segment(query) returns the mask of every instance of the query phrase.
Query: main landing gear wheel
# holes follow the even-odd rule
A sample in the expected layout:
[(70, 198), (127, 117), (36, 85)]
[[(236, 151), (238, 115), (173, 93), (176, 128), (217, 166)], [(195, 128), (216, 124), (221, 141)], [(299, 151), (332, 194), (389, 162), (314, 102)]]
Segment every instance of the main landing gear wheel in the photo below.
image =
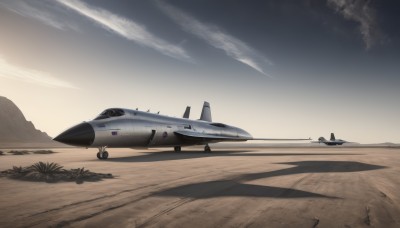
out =
[(101, 159), (107, 159), (109, 155), (110, 154), (106, 151), (104, 151), (101, 156)]
[(179, 146), (175, 146), (174, 149), (175, 152), (180, 152), (181, 151), (181, 147)]
[(204, 148), (204, 152), (209, 153), (211, 152), (211, 149), (209, 145), (207, 144)]
[(109, 154), (106, 150), (106, 146), (101, 147), (99, 148), (99, 152), (97, 154), (97, 158), (101, 160), (106, 159), (109, 157)]

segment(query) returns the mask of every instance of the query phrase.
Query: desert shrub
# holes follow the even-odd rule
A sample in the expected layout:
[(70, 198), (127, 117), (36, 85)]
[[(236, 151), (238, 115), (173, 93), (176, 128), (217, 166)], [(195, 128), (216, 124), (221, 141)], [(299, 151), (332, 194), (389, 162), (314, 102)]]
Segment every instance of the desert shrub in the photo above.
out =
[(1, 176), (9, 176), (15, 178), (23, 177), (24, 176), (30, 172), (29, 168), (19, 166), (13, 166), (13, 168), (8, 170), (3, 171), (1, 172)]
[(9, 153), (15, 155), (26, 155), (31, 153), (36, 154), (48, 154), (57, 153), (51, 150), (12, 150), (7, 153)]
[(37, 154), (48, 154), (57, 153), (51, 150), (35, 150), (37, 151), (32, 151), (32, 153)]
[(29, 170), (25, 168), (24, 168), (21, 166), (17, 167), (19, 166), (13, 166), (12, 171), (15, 173), (24, 173), (29, 172)]
[(55, 174), (60, 173), (64, 170), (62, 170), (63, 167), (56, 163), (52, 162), (51, 163), (47, 162), (46, 163), (42, 162), (37, 162), (39, 163), (36, 163), (29, 168), (30, 170), (29, 176), (34, 179), (41, 180), (49, 181), (53, 181), (55, 176)]
[(46, 163), (42, 162), (38, 162), (31, 166), (31, 170), (34, 172), (40, 173), (43, 174), (54, 174), (61, 171), (63, 167), (63, 166), (60, 165), (56, 163), (52, 162), (51, 163), (47, 162)]
[(29, 154), (29, 151), (25, 150), (17, 151), (19, 150), (10, 150), (12, 151), (7, 152), (12, 154), (15, 155), (24, 155)]
[(88, 178), (86, 177), (90, 177), (94, 174), (88, 170), (83, 167), (82, 168), (72, 169), (70, 170), (68, 174), (70, 179), (75, 180), (75, 182), (79, 184), (83, 183), (83, 179)]
[(14, 175), (23, 176), (24, 176), (30, 172), (29, 166), (28, 168), (19, 166), (20, 167), (14, 166), (13, 165), (12, 171)]
[(15, 179), (25, 180), (32, 181), (44, 181), (49, 183), (53, 182), (64, 181), (74, 181), (79, 184), (83, 183), (85, 181), (99, 181), (105, 178), (113, 178), (113, 174), (107, 174), (97, 173), (91, 172), (83, 167), (81, 168), (67, 170), (63, 169), (63, 166), (53, 162), (38, 162), (30, 166), (25, 167), (21, 167), (13, 166), (13, 168), (0, 172), (0, 176), (3, 176)]
[(74, 169), (71, 169), (69, 173), (70, 173), (70, 177), (74, 179), (80, 178), (85, 176), (86, 174), (86, 177), (89, 173), (90, 175), (90, 171), (86, 169), (86, 171), (84, 167), (80, 168)]

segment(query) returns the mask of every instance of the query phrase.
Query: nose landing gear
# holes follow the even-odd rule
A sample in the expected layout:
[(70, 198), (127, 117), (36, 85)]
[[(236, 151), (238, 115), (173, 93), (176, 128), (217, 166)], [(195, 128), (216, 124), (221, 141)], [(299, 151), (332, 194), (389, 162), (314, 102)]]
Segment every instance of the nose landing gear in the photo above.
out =
[(204, 148), (204, 152), (207, 153), (211, 153), (211, 149), (209, 145), (207, 143), (206, 146)]
[(106, 152), (106, 147), (108, 146), (101, 146), (103, 147), (99, 147), (99, 152), (97, 154), (97, 158), (101, 160), (106, 159), (107, 159), (109, 155), (107, 151)]

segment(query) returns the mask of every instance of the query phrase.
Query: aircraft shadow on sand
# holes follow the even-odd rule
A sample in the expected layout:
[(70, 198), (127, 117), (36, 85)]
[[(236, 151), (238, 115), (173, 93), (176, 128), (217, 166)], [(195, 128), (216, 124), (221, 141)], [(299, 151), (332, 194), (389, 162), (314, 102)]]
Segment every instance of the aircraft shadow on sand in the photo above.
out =
[(366, 171), (386, 168), (384, 166), (380, 166), (357, 162), (347, 161), (302, 161), (300, 162), (277, 163), (282, 164), (294, 165), (294, 167), (266, 172), (239, 175), (233, 178), (210, 181), (184, 185), (157, 192), (156, 195), (171, 197), (183, 197), (199, 199), (204, 198), (224, 197), (231, 196), (256, 197), (289, 198), (304, 198), (311, 197), (333, 199), (341, 199), (338, 197), (331, 196), (289, 188), (265, 186), (241, 183), (243, 182), (256, 180), (266, 178), (280, 176), (307, 173), (340, 173)]
[(121, 157), (117, 157), (115, 158), (111, 157), (104, 161), (107, 162), (156, 162), (174, 160), (179, 160), (192, 159), (212, 157), (248, 157), (279, 156), (313, 156), (318, 155), (318, 156), (341, 155), (362, 155), (364, 154), (344, 153), (247, 153), (251, 151), (243, 150), (219, 150), (212, 153), (205, 153), (201, 151), (175, 152), (168, 151), (152, 152), (146, 152), (142, 155), (137, 156)]
[(185, 197), (198, 199), (220, 197), (236, 196), (243, 197), (262, 197), (285, 198), (305, 198), (309, 197), (324, 198), (336, 199), (336, 197), (333, 197), (315, 193), (289, 188), (276, 187), (239, 183), (232, 180), (223, 180), (219, 181), (212, 181), (193, 184), (185, 185), (174, 188), (169, 189), (158, 193), (156, 195), (166, 196), (181, 197)]

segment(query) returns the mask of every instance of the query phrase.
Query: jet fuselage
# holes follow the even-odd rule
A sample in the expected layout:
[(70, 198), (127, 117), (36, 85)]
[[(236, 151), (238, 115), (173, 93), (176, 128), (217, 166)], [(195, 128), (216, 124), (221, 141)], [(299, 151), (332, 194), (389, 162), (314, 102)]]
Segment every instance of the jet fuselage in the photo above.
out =
[[(224, 124), (183, 118), (172, 117), (135, 110), (117, 108), (113, 109), (108, 109), (93, 120), (79, 124), (65, 131), (55, 138), (55, 140), (68, 144), (76, 146), (91, 147), (119, 147), (124, 148), (128, 147), (132, 148), (141, 147), (168, 147), (196, 145), (224, 141), (245, 141), (253, 138), (251, 135), (242, 129)], [(201, 137), (201, 135), (208, 135), (213, 137)], [(112, 112), (114, 114), (107, 113), (107, 111)], [(193, 135), (197, 137), (190, 137)]]
[(327, 140), (323, 137), (319, 137), (317, 142), (320, 143), (324, 143), (325, 145), (332, 146), (341, 145), (345, 143), (347, 143), (347, 141), (340, 139), (335, 139), (335, 137), (333, 133), (331, 133), (331, 137), (330, 140)]

